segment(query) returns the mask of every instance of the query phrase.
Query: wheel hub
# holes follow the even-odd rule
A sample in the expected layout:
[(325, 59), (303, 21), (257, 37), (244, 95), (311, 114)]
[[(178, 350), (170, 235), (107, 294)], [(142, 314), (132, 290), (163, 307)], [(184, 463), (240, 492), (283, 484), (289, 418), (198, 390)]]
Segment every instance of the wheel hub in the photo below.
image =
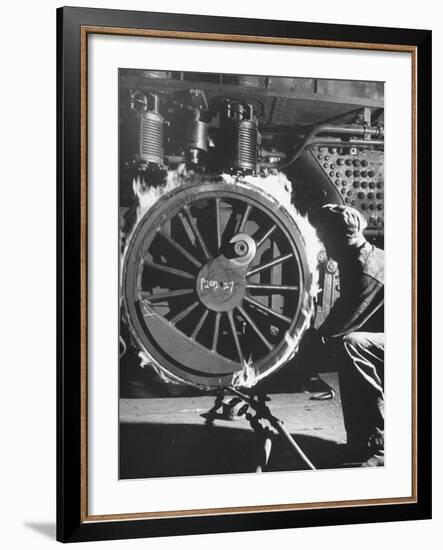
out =
[(197, 293), (200, 300), (206, 307), (214, 311), (231, 311), (241, 303), (245, 296), (246, 286), (246, 270), (245, 266), (240, 265), (222, 255), (204, 265), (197, 276), (196, 287)]

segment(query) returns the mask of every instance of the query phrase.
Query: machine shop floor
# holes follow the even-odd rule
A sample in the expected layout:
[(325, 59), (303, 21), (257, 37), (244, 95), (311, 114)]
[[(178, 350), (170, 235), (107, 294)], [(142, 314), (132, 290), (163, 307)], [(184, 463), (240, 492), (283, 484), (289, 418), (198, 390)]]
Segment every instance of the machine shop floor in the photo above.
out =
[[(133, 380), (132, 387), (122, 388), (120, 403), (120, 479), (151, 477), (220, 474), (254, 472), (262, 452), (263, 443), (244, 417), (233, 421), (216, 419), (212, 425), (206, 425), (203, 414), (208, 412), (214, 404), (215, 397), (190, 388), (184, 395), (158, 397), (143, 384)], [(342, 467), (342, 453), (346, 438), (344, 428), (337, 374), (324, 372), (320, 377), (336, 390), (334, 399), (323, 401), (313, 401), (310, 393), (283, 389), (278, 380), (266, 389), (271, 400), (268, 404), (272, 413), (281, 420), (317, 468), (333, 468)], [(305, 469), (306, 465), (294, 453), (282, 437), (274, 436), (271, 454), (266, 471), (279, 471)]]

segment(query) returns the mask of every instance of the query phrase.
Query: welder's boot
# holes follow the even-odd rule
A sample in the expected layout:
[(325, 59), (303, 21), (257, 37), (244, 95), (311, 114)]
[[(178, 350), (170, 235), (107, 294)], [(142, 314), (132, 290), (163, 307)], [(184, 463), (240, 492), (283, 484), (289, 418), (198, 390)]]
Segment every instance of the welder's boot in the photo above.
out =
[(369, 458), (366, 461), (361, 464), (361, 467), (380, 467), (384, 466), (384, 450), (382, 449), (375, 453)]
[(384, 466), (384, 432), (378, 430), (375, 434), (370, 437), (368, 444), (369, 448), (372, 453), (361, 465), (363, 467), (379, 467)]

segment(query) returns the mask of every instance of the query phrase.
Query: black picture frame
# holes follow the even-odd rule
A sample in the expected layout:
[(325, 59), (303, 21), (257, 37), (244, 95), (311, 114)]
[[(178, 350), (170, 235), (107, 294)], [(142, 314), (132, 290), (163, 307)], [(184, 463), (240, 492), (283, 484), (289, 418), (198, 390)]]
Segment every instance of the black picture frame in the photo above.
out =
[[(420, 30), (250, 19), (68, 7), (57, 9), (57, 211), (57, 332), (57, 540), (67, 542), (288, 528), (299, 527), (427, 519), (431, 517), (431, 226), (431, 31)], [(133, 29), (177, 33), (204, 33), (210, 41), (212, 35), (226, 35), (226, 40), (235, 40), (232, 35), (261, 38), (270, 37), (272, 42), (296, 40), (305, 44), (321, 41), (326, 48), (346, 43), (351, 47), (370, 48), (374, 45), (386, 45), (385, 49), (411, 51), (415, 57), (415, 94), (416, 100), (414, 137), (416, 156), (414, 160), (416, 184), (415, 203), (415, 261), (418, 266), (414, 280), (416, 315), (414, 322), (416, 359), (415, 392), (415, 497), (414, 501), (312, 508), (249, 512), (244, 514), (236, 512), (194, 514), (181, 517), (122, 518), (87, 517), (87, 495), (83, 489), (87, 483), (85, 426), (87, 418), (86, 374), (81, 365), (85, 363), (86, 333), (84, 310), (87, 300), (85, 243), (87, 228), (84, 217), (88, 197), (81, 185), (87, 161), (82, 143), (85, 134), (84, 101), (82, 94), (82, 64), (85, 30), (93, 27), (118, 34), (118, 29)]]

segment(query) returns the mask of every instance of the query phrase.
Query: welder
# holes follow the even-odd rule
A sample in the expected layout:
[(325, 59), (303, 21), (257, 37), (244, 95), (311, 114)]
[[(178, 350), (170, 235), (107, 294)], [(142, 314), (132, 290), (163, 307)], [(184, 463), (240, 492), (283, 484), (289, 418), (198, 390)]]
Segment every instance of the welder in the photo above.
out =
[(334, 354), (338, 360), (340, 387), (344, 420), (347, 436), (347, 448), (350, 461), (358, 461), (363, 467), (384, 466), (384, 252), (367, 241), (362, 233), (368, 224), (360, 211), (348, 206), (328, 204), (310, 213), (310, 219), (326, 249), (328, 256), (337, 262), (340, 275), (340, 295), (323, 324), (309, 335), (310, 345), (316, 346), (323, 344), (327, 354)]

